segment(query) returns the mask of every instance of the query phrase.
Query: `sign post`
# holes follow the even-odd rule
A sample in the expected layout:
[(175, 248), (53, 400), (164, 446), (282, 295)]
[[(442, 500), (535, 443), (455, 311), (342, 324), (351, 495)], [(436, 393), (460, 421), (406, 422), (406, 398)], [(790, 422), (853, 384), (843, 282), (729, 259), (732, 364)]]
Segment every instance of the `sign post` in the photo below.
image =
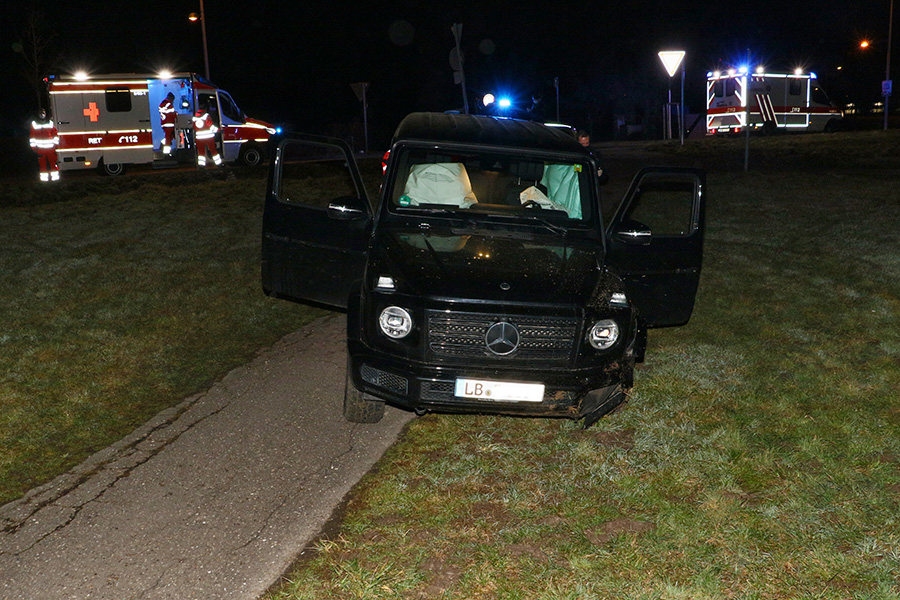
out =
[(464, 114), (469, 114), (469, 106), (467, 97), (466, 86), (463, 63), (464, 63), (464, 56), (461, 50), (460, 45), (463, 23), (454, 23), (451, 27), (455, 42), (455, 47), (450, 56), (450, 61), (451, 67), (454, 71), (454, 83), (461, 84), (463, 99), (463, 106)]
[(368, 138), (367, 115), (367, 102), (366, 93), (369, 83), (367, 82), (357, 83), (351, 84), (351, 87), (362, 104), (363, 110), (364, 132), (364, 152), (368, 154)]
[[(679, 121), (680, 139), (682, 146), (684, 143), (684, 91), (685, 69), (683, 60), (685, 55), (685, 51), (660, 51), (658, 54), (670, 78), (669, 89), (669, 116), (668, 121), (671, 125), (671, 78), (675, 75), (680, 65), (682, 73), (681, 92), (679, 115)], [(671, 127), (669, 127), (669, 138), (671, 138)]]

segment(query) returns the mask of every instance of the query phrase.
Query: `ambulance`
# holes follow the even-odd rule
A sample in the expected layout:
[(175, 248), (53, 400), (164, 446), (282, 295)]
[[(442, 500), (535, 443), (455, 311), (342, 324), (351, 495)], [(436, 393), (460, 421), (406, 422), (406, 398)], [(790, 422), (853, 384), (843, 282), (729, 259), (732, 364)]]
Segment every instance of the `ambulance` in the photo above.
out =
[(767, 134), (779, 131), (810, 132), (835, 131), (840, 128), (843, 115), (840, 109), (833, 105), (819, 84), (815, 73), (769, 73), (760, 68), (751, 74), (745, 69), (731, 69), (725, 72), (711, 72), (707, 74), (707, 111), (706, 122), (707, 136), (742, 132), (746, 126)]
[[(246, 116), (226, 91), (194, 73), (157, 74), (159, 75), (127, 74), (52, 76), (45, 78), (48, 88), (52, 118), (56, 123), (59, 133), (58, 157), (60, 171), (96, 168), (109, 176), (123, 173), (127, 165), (152, 164), (156, 166), (172, 166), (181, 163), (196, 164), (196, 153), (193, 136), (192, 117), (197, 107), (208, 110), (218, 128), (217, 142), (224, 161), (253, 166), (264, 160), (266, 143), (277, 130), (272, 125)], [(162, 152), (164, 137), (158, 106), (170, 92), (175, 96), (176, 133), (171, 156)]]

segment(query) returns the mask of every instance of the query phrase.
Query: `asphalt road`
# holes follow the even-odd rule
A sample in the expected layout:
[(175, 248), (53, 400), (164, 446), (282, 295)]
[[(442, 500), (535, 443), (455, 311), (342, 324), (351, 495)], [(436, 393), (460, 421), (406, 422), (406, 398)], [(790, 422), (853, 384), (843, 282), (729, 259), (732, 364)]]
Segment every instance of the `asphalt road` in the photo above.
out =
[(346, 356), (344, 316), (328, 316), (288, 336), (247, 365), (234, 370), (213, 387), (160, 414), (124, 440), (96, 454), (75, 469), (0, 510), (0, 599), (255, 599), (274, 583), (318, 532), (346, 494), (394, 442), (411, 415), (389, 407), (381, 424), (357, 426), (344, 421), (341, 414)]

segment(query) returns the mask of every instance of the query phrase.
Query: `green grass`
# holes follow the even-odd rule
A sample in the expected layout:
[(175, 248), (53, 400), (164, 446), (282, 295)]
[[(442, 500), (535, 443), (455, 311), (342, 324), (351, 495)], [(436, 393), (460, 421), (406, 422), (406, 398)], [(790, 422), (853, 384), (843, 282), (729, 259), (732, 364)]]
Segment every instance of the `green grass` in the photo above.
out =
[[(751, 140), (751, 173), (743, 174), (743, 142), (738, 139), (685, 144), (656, 142), (604, 148), (612, 175), (607, 196), (617, 197), (639, 164), (691, 164), (709, 168), (708, 234), (703, 275), (693, 320), (687, 327), (654, 331), (629, 404), (585, 432), (570, 421), (483, 416), (432, 415), (417, 419), (349, 498), (340, 524), (269, 598), (478, 598), (558, 600), (609, 599), (900, 599), (900, 284), (900, 165), (897, 161), (900, 136), (892, 131)], [(209, 173), (137, 173), (117, 179), (71, 176), (56, 186), (10, 182), (1, 189), (0, 280), (0, 502), (63, 471), (186, 396), (199, 391), (276, 339), (321, 313), (264, 297), (259, 289), (259, 231), (263, 182), (254, 171), (234, 170), (234, 180)]]
[[(266, 168), (153, 173), (141, 168), (119, 178), (99, 177), (90, 173), (64, 173), (58, 185), (10, 179), (0, 189), (0, 325), (0, 505), (68, 470), (94, 452), (122, 438), (153, 415), (206, 388), (230, 370), (248, 361), (257, 351), (326, 312), (264, 297), (260, 282), (260, 239)], [(370, 193), (378, 187), (380, 160), (361, 160)]]
[(246, 362), (255, 352), (323, 312), (265, 298), (259, 285), (259, 249), (264, 181), (260, 177), (233, 179), (190, 172), (127, 176), (120, 179), (74, 176), (45, 191), (30, 185), (22, 185), (28, 194), (3, 197), (0, 266), (0, 478), (0, 502), (10, 500), (83, 460), (88, 454), (119, 439), (157, 412), (205, 388), (232, 368)]
[[(636, 161), (608, 147), (609, 166), (625, 171), (642, 162), (703, 164), (710, 169), (708, 231), (704, 270), (694, 316), (688, 327), (652, 331), (646, 363), (637, 369), (634, 393), (624, 408), (585, 432), (569, 421), (483, 416), (430, 415), (412, 422), (403, 437), (349, 498), (339, 530), (317, 541), (316, 549), (268, 598), (720, 599), (900, 599), (900, 300), (900, 164), (881, 159), (900, 139), (892, 132), (752, 140), (751, 173), (742, 174), (742, 140), (714, 140), (682, 149), (670, 143), (635, 145)], [(612, 182), (612, 189), (627, 184), (630, 173)]]

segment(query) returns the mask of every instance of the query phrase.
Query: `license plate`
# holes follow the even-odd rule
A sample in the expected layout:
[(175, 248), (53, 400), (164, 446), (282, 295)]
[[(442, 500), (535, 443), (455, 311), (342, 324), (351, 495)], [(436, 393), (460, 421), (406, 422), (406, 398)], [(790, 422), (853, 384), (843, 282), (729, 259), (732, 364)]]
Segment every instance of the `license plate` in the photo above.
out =
[(455, 396), (460, 397), (494, 401), (531, 402), (542, 402), (545, 388), (543, 384), (522, 383), (466, 379), (457, 379), (455, 385)]

